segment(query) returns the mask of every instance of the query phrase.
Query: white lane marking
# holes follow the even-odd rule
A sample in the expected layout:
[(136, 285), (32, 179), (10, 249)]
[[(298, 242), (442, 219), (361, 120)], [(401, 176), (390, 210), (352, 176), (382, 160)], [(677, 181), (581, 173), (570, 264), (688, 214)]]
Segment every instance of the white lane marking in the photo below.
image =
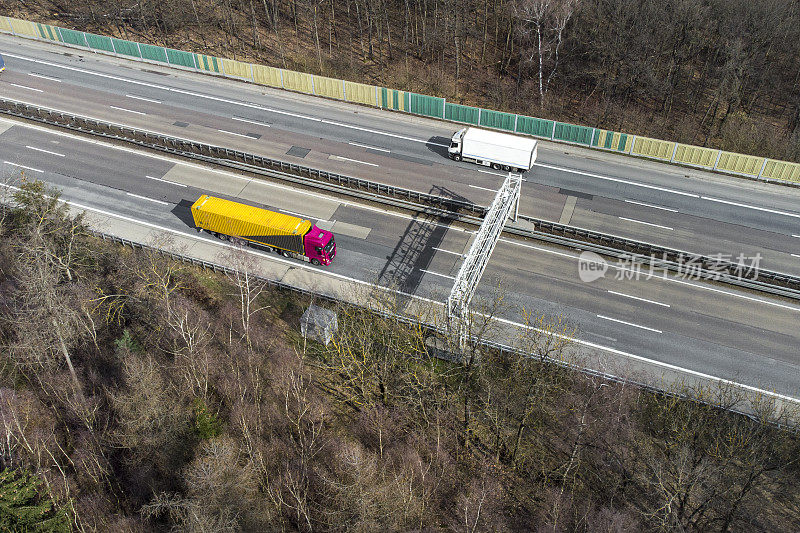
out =
[(22, 85), (14, 83), (10, 83), (8, 84), (19, 88), (20, 88), (37, 92), (44, 92), (43, 90)]
[(492, 189), (475, 185), (469, 184), (468, 186), (472, 188), (483, 190), (496, 193), (497, 191), (496, 189)]
[(657, 329), (639, 325), (634, 323), (629, 322), (598, 314), (596, 316), (599, 318), (626, 325), (654, 332), (661, 334), (664, 332)]
[[(731, 292), (712, 287), (695, 284), (673, 277), (666, 277), (659, 275), (655, 275), (650, 279), (687, 285), (702, 290), (718, 293), (733, 297), (756, 302), (766, 305), (785, 309), (797, 312), (800, 312), (800, 307), (792, 306), (771, 301)], [(579, 260), (579, 256), (575, 255), (548, 249), (520, 242), (511, 241), (504, 238), (498, 240), (517, 246), (528, 248), (554, 255), (572, 259)], [(607, 263), (609, 268), (625, 272), (629, 272), (635, 275), (641, 275), (642, 271), (631, 268), (623, 267), (611, 263)]]
[(57, 78), (39, 74), (35, 73), (27, 73), (31, 76), (57, 82), (61, 82), (62, 80)]
[(219, 129), (216, 131), (223, 133), (236, 136), (243, 137), (253, 140), (255, 140), (253, 138), (247, 135), (230, 131)]
[[(688, 374), (699, 378), (739, 387), (750, 391), (793, 402), (800, 402), (800, 398), (780, 394), (772, 390), (767, 390), (726, 379), (630, 353), (625, 351), (569, 336), (555, 333), (500, 317), (492, 317), (499, 322), (552, 335), (557, 338), (569, 340), (585, 347), (598, 349), (663, 368)], [(59, 200), (64, 203), (82, 209), (96, 212), (105, 215), (185, 237), (234, 249), (240, 249), (229, 243), (210, 239), (191, 233), (183, 232), (161, 226), (81, 204)], [(269, 260), (294, 266), (301, 269), (319, 271), (304, 263), (300, 263), (271, 254), (262, 253), (249, 248), (247, 252)], [(436, 306), (444, 307), (442, 302), (392, 289), (379, 287), (383, 290), (429, 303)], [(374, 284), (331, 272), (325, 272), (327, 276), (374, 288)], [(0, 186), (16, 190), (20, 189), (0, 182)]]
[(792, 234), (792, 237), (799, 238), (800, 238), (800, 234)]
[(590, 173), (541, 163), (536, 163), (533, 165), (555, 170), (593, 177), (598, 179), (627, 184), (630, 185), (654, 190), (658, 190), (675, 194), (696, 198), (701, 197), (697, 194), (696, 194), (658, 186), (636, 182), (620, 178), (617, 178)]
[[(481, 169), (477, 169), (477, 172), (479, 172), (483, 173), (498, 176), (503, 177), (507, 176), (505, 174), (501, 174), (496, 172), (489, 171)], [(527, 180), (522, 180), (525, 181)]]
[(793, 253), (789, 255), (792, 255), (790, 256), (796, 257), (800, 257), (800, 254), (795, 254)]
[(271, 125), (266, 123), (234, 116), (233, 115), (232, 119), (237, 121), (244, 122), (265, 127), (271, 127)]
[(147, 114), (143, 112), (128, 109), (115, 106), (108, 106), (111, 108), (120, 111), (146, 116)]
[(348, 142), (348, 144), (355, 146), (361, 147), (363, 148), (375, 150), (387, 153), (391, 153), (391, 150), (367, 145), (354, 142)]
[(778, 210), (769, 209), (757, 206), (724, 200), (712, 197), (703, 196), (700, 198), (714, 202), (746, 208), (777, 214), (783, 215), (796, 218), (800, 218), (800, 214)]
[(158, 181), (177, 186), (186, 188), (188, 186), (187, 185), (176, 182), (171, 181), (160, 178), (147, 175), (145, 177), (152, 180)]
[(432, 249), (445, 253), (451, 254), (456, 256), (463, 257), (463, 253), (455, 252), (448, 250), (436, 247), (432, 247)]
[(323, 220), (316, 217), (311, 217), (307, 215), (300, 213), (295, 212), (284, 209), (280, 209), (282, 212), (295, 216), (305, 219), (309, 219), (320, 220)]
[(617, 342), (617, 340), (618, 339), (599, 334), (592, 332), (586, 331), (583, 333), (590, 335), (602, 338), (609, 341), (613, 342)]
[(166, 202), (162, 201), (143, 196), (135, 194), (128, 192), (125, 193), (129, 196), (130, 196), (144, 200), (165, 205), (170, 205)]
[(358, 160), (344, 157), (335, 155), (330, 156), (334, 159), (339, 160), (356, 163), (372, 166), (374, 167), (378, 167), (380, 165), (372, 163)]
[(423, 269), (418, 269), (422, 272), (450, 279), (454, 280), (456, 278), (453, 276), (447, 275)]
[(627, 199), (625, 199), (624, 202), (638, 205), (652, 208), (672, 212), (677, 212), (678, 210), (676, 209), (659, 206)]
[(669, 230), (673, 230), (673, 228), (665, 226), (633, 219), (619, 216), (619, 219), (627, 221), (646, 225), (663, 229)]
[(136, 80), (113, 75), (100, 73), (74, 67), (12, 54), (5, 53), (6, 56), (63, 69), (124, 82), (128, 84), (144, 86), (199, 98), (241, 106), (312, 121), (355, 130), (370, 133), (441, 147), (449, 147), (449, 144), (433, 143), (426, 140), (348, 124), (326, 120), (311, 116), (294, 113), (259, 105), (225, 98), (217, 97), (195, 92)]
[(37, 151), (57, 156), (62, 157), (66, 157), (65, 154), (62, 154), (43, 149), (28, 145), (26, 145), (26, 148)]
[(22, 168), (28, 170), (41, 173), (44, 173), (44, 171), (31, 167), (15, 163), (8, 161), (4, 161), (4, 163), (14, 166)]
[(162, 104), (162, 101), (154, 99), (144, 97), (131, 94), (126, 94), (125, 96), (129, 98), (145, 101), (158, 104)]
[(631, 295), (610, 290), (607, 290), (608, 293), (628, 298), (649, 303), (669, 308), (672, 307), (668, 304), (656, 301), (643, 298)]

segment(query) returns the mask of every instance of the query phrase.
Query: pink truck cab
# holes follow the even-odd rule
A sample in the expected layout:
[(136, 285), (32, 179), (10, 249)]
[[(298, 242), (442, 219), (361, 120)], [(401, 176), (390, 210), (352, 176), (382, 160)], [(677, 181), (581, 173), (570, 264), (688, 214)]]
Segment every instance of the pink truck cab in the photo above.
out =
[(313, 264), (315, 259), (322, 265), (330, 265), (336, 254), (336, 245), (334, 237), (332, 233), (328, 231), (320, 229), (316, 225), (312, 225), (311, 229), (304, 235), (304, 247), (305, 255)]

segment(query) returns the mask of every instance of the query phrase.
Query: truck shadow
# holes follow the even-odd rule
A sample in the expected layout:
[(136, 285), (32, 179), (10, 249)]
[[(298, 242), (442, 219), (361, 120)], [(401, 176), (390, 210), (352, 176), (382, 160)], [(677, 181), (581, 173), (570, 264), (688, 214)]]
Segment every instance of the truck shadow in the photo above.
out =
[(448, 153), (448, 148), (450, 144), (451, 139), (439, 136), (434, 136), (429, 138), (426, 144), (427, 149), (432, 152), (445, 158), (449, 158)]
[(170, 211), (174, 216), (188, 227), (194, 229), (195, 227), (194, 220), (191, 214), (191, 207), (195, 201), (184, 199), (177, 203), (175, 207)]
[[(419, 212), (409, 223), (393, 251), (387, 258), (387, 262), (378, 276), (378, 284), (409, 294), (414, 294), (419, 286), (426, 269), (431, 264), (437, 248), (442, 242), (452, 220)], [(467, 201), (463, 197), (445, 188), (434, 186), (429, 193), (453, 199)]]

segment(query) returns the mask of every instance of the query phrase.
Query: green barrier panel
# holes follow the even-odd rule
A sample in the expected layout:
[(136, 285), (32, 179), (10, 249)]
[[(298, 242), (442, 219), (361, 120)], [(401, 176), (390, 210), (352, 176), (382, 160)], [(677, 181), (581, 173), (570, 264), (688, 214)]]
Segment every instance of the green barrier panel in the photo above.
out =
[(194, 54), (197, 66), (199, 69), (211, 72), (220, 73), (221, 71), (221, 61), (217, 57), (200, 54)]
[(61, 40), (58, 34), (56, 29), (52, 26), (45, 24), (36, 24), (41, 38), (49, 40), (56, 41), (60, 42)]
[(678, 144), (675, 151), (674, 161), (679, 163), (710, 168), (713, 168), (719, 154), (719, 150), (714, 149), (682, 144)]
[(281, 87), (281, 76), (280, 69), (274, 67), (270, 67), (252, 64), (253, 76), (254, 83), (275, 87)]
[(629, 135), (624, 133), (620, 135), (620, 137), (619, 144), (617, 149), (621, 152), (625, 152), (626, 150), (629, 137)]
[(557, 122), (555, 125), (554, 138), (558, 140), (589, 145), (591, 144), (593, 133), (593, 128)]
[(314, 91), (316, 95), (340, 100), (344, 98), (343, 91), (343, 80), (313, 75)]
[(480, 125), (483, 126), (493, 128), (502, 129), (513, 132), (515, 128), (516, 115), (512, 114), (490, 110), (482, 109), (480, 113)]
[(637, 136), (634, 141), (631, 154), (644, 156), (669, 161), (672, 157), (676, 143), (644, 137)]
[(374, 106), (378, 106), (377, 97), (376, 98), (377, 91), (375, 86), (358, 83), (357, 82), (345, 81), (345, 96), (347, 101), (359, 103)]
[(382, 88), (381, 93), (382, 107), (402, 111), (407, 111), (409, 107), (409, 94), (402, 91), (384, 88)]
[(438, 118), (443, 118), (444, 112), (445, 100), (442, 98), (435, 97), (413, 93), (407, 93), (408, 97), (408, 106), (407, 108), (409, 112), (421, 115)]
[(174, 65), (178, 65), (191, 68), (195, 68), (194, 58), (193, 54), (188, 52), (166, 48), (167, 57), (170, 64)]
[(93, 49), (101, 50), (114, 53), (114, 49), (110, 38), (108, 37), (85, 32), (84, 34), (86, 38), (87, 44)]
[(762, 175), (765, 178), (789, 181), (796, 182), (800, 182), (800, 164), (796, 163), (768, 159), (764, 168)]
[(80, 32), (64, 28), (60, 28), (59, 30), (65, 43), (81, 46), (87, 46), (86, 39), (85, 41), (83, 32)]
[(142, 43), (140, 43), (139, 47), (141, 51), (141, 57), (145, 59), (167, 63), (168, 62), (166, 52), (164, 48)]
[(735, 173), (757, 176), (760, 172), (766, 158), (764, 158), (733, 153), (722, 151), (717, 164), (717, 169)]
[(519, 133), (524, 133), (536, 136), (550, 138), (552, 134), (554, 122), (549, 120), (542, 119), (518, 115), (516, 131)]
[(0, 31), (11, 32), (13, 31), (11, 24), (7, 17), (1, 16), (0, 17)]
[(593, 146), (609, 150), (618, 151), (625, 151), (626, 145), (627, 145), (628, 135), (606, 130), (596, 129), (592, 145)]
[(8, 19), (14, 32), (20, 35), (24, 35), (37, 38), (40, 37), (38, 29), (34, 23), (27, 21), (8, 17)]
[(137, 43), (120, 39), (112, 38), (112, 42), (117, 53), (123, 55), (139, 58), (141, 57)]
[(480, 111), (478, 108), (447, 102), (445, 108), (445, 119), (475, 125), (479, 125), (479, 117)]
[[(313, 88), (312, 84), (313, 76), (309, 74), (282, 69), (283, 81), (283, 87), (288, 89), (306, 93), (313, 93)], [(227, 72), (227, 64), (226, 66), (226, 74)]]

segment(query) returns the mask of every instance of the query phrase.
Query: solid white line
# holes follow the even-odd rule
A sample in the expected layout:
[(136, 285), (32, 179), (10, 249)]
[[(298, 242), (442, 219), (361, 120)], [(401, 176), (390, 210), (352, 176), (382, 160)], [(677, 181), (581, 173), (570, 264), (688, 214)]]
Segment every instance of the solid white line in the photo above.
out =
[(26, 145), (26, 148), (37, 151), (57, 156), (62, 157), (67, 157), (63, 154), (62, 154), (35, 147), (34, 146)]
[[(479, 172), (502, 177), (505, 177), (505, 174), (501, 174), (496, 172), (489, 171), (481, 169), (476, 169), (478, 173)], [(522, 180), (525, 181), (527, 180)]]
[[(746, 390), (793, 402), (799, 402), (800, 398), (793, 397), (704, 373), (626, 352), (621, 350), (565, 335), (554, 333), (500, 317), (492, 317), (497, 321), (519, 327), (553, 335), (558, 338), (568, 339), (577, 344), (590, 348), (594, 348), (670, 370), (684, 373), (700, 378), (740, 387)], [(235, 246), (226, 242), (214, 240), (191, 233), (186, 233), (103, 210), (71, 202), (60, 200), (65, 203), (81, 209), (92, 211), (112, 217), (208, 243), (213, 243), (218, 246), (239, 249)], [(286, 259), (276, 255), (259, 252), (248, 248), (247, 252), (269, 260), (286, 264), (302, 269), (319, 271), (304, 263), (300, 263)], [(445, 305), (438, 301), (392, 289), (379, 287), (383, 290), (409, 297), (441, 307)], [(331, 272), (326, 272), (327, 276), (366, 286), (376, 286), (367, 282)], [(0, 183), (3, 187), (20, 190), (16, 187)]]
[(391, 150), (362, 144), (354, 142), (348, 142), (348, 144), (368, 149), (376, 150), (379, 151), (389, 153), (391, 152)]
[(162, 101), (148, 98), (140, 96), (129, 94), (124, 95), (129, 98), (145, 101), (153, 103), (160, 104), (162, 103)]
[(163, 182), (168, 184), (175, 185), (181, 187), (187, 187), (187, 185), (159, 178), (147, 175), (145, 177), (152, 180)]
[(44, 92), (43, 90), (36, 88), (29, 87), (22, 85), (21, 85), (14, 83), (10, 83), (8, 84), (16, 87), (25, 89), (37, 92)]
[(248, 138), (249, 139), (254, 140), (253, 138), (247, 135), (242, 134), (225, 130), (219, 129), (218, 130), (219, 132), (228, 134), (236, 136)]
[(470, 184), (468, 186), (472, 188), (479, 189), (491, 192), (497, 192), (497, 190), (479, 186), (478, 186)]
[(792, 237), (799, 238), (800, 238), (800, 234), (792, 234)]
[(144, 86), (204, 99), (237, 105), (312, 121), (374, 134), (442, 147), (449, 147), (449, 144), (435, 143), (430, 143), (426, 140), (352, 125), (285, 111), (264, 106), (217, 97), (191, 91), (135, 80), (113, 75), (100, 73), (78, 68), (12, 54), (5, 53), (6, 56), (45, 65), (124, 82), (128, 84)]
[(741, 203), (724, 200), (712, 197), (703, 196), (700, 198), (707, 200), (719, 203), (752, 209), (771, 213), (783, 215), (796, 218), (800, 218), (800, 214), (777, 210), (770, 209)]
[(634, 219), (623, 217), (618, 217), (619, 219), (631, 222), (633, 222), (646, 225), (655, 227), (668, 230), (673, 230), (673, 228), (656, 224), (642, 221)]
[(597, 314), (596, 317), (603, 319), (615, 322), (634, 327), (654, 332), (661, 334), (664, 332), (663, 331), (656, 329), (624, 321), (606, 316)]
[(119, 107), (115, 106), (109, 106), (110, 108), (121, 111), (126, 112), (132, 113), (145, 116), (148, 114), (146, 113), (137, 111)]
[(372, 163), (358, 160), (344, 157), (335, 155), (330, 156), (334, 159), (340, 160), (357, 163), (372, 166), (377, 167), (380, 165)]
[(458, 252), (455, 252), (448, 250), (436, 247), (432, 247), (432, 249), (445, 253), (456, 255), (460, 257), (463, 257), (463, 254)]
[(632, 200), (625, 199), (624, 202), (638, 205), (652, 208), (671, 212), (676, 212), (679, 210), (670, 208), (654, 205), (636, 201)]
[(423, 272), (434, 275), (450, 279), (455, 279), (455, 277), (435, 272), (423, 269), (420, 269), (421, 272)]
[(8, 161), (4, 161), (4, 163), (14, 166), (19, 167), (24, 169), (41, 173), (45, 172), (44, 171), (31, 167), (26, 166)]
[(668, 308), (672, 307), (668, 304), (663, 303), (631, 295), (610, 290), (607, 290), (608, 293), (628, 298), (645, 302), (650, 303)]
[(793, 253), (789, 255), (792, 255), (790, 256), (796, 257), (800, 257), (800, 254), (795, 254)]
[(624, 179), (590, 173), (541, 163), (536, 163), (533, 165), (555, 170), (593, 177), (599, 179), (646, 188), (654, 190), (658, 190), (689, 197), (699, 198), (699, 195), (658, 186), (640, 183)]
[(141, 199), (164, 205), (170, 205), (166, 202), (138, 195), (128, 192), (125, 193), (129, 196), (130, 196)]
[(61, 82), (62, 80), (52, 77), (44, 75), (33, 73), (27, 73), (32, 76), (40, 78), (50, 80), (50, 81)]
[(261, 122), (233, 116), (232, 119), (237, 121), (244, 122), (265, 127), (272, 127), (270, 126), (272, 125)]

